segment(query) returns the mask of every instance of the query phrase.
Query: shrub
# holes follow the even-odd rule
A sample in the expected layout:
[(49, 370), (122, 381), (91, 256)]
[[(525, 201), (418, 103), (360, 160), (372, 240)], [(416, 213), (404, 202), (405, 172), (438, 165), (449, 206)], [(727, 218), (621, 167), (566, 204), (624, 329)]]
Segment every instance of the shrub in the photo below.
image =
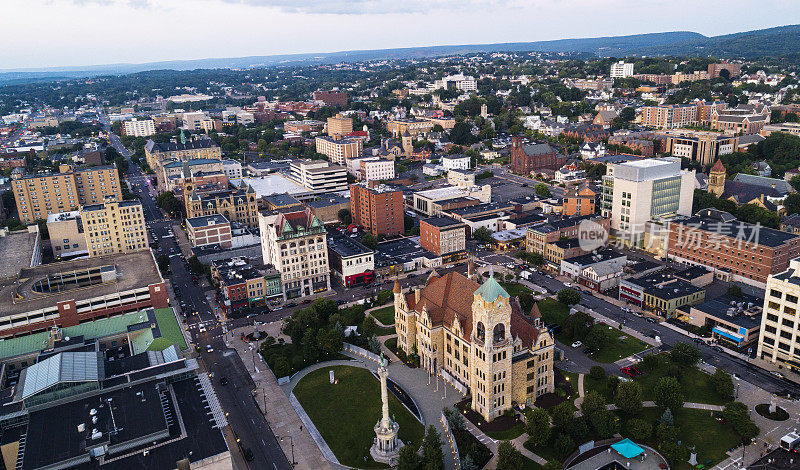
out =
[(606, 373), (603, 367), (595, 365), (590, 368), (590, 377), (595, 380), (601, 380), (605, 378), (606, 377)]

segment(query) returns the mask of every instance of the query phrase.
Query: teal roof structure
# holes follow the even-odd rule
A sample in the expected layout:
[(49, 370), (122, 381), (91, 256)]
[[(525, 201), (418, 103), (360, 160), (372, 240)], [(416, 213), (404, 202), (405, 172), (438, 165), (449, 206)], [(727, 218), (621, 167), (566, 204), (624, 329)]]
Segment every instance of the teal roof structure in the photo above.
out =
[(638, 456), (645, 451), (639, 446), (629, 439), (626, 438), (610, 446), (615, 450), (621, 455), (626, 458), (633, 458)]
[(48, 389), (56, 384), (70, 382), (96, 382), (100, 378), (98, 356), (96, 352), (63, 352), (55, 355), (31, 366), (24, 370), (22, 389), (22, 398), (25, 399)]
[(476, 291), (476, 293), (480, 294), (484, 301), (489, 302), (493, 302), (500, 296), (507, 298), (511, 297), (496, 280), (492, 274)]

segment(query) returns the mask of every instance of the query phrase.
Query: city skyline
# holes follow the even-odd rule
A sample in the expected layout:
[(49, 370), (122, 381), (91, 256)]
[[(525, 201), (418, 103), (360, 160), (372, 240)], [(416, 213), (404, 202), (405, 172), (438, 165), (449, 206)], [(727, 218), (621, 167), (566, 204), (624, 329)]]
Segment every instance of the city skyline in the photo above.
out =
[[(624, 8), (601, 1), (573, 0), (568, 2), (481, 0), (439, 2), (434, 6), (418, 1), (395, 3), (381, 1), (331, 2), (306, 2), (298, 6), (284, 0), (205, 0), (201, 2), (149, 0), (35, 0), (28, 2), (14, 0), (3, 6), (8, 18), (16, 18), (6, 26), (7, 37), (25, 38), (0, 54), (4, 71), (31, 68), (147, 63), (159, 61), (238, 57), (278, 54), (314, 53), (439, 45), (482, 44), (610, 36), (672, 31), (690, 31), (712, 36), (800, 22), (800, 12), (791, 2), (771, 0), (754, 12), (742, 1), (728, 2), (722, 10), (718, 2), (654, 1), (631, 3)], [(236, 23), (238, 18), (245, 20), (245, 34), (226, 34), (224, 26)]]

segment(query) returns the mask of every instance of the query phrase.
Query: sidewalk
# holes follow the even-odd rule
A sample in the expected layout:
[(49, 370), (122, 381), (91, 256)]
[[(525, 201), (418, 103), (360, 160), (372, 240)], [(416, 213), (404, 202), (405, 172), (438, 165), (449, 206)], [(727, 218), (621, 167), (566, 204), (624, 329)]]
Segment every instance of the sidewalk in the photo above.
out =
[[(228, 340), (229, 347), (234, 348), (249, 371), (256, 386), (254, 393), (257, 398), (263, 398), (255, 400), (265, 417), (271, 429), (278, 439), (284, 453), (291, 462), (292, 455), (292, 442), (294, 446), (294, 457), (297, 464), (294, 468), (303, 470), (330, 469), (334, 468), (323, 456), (306, 427), (290, 403), (289, 399), (278, 384), (274, 374), (258, 356), (256, 359), (258, 372), (254, 372), (253, 363), (253, 357), (248, 344), (239, 339), (241, 333), (250, 333), (252, 327), (243, 327), (232, 330), (232, 339)], [(292, 436), (292, 440), (279, 438)]]

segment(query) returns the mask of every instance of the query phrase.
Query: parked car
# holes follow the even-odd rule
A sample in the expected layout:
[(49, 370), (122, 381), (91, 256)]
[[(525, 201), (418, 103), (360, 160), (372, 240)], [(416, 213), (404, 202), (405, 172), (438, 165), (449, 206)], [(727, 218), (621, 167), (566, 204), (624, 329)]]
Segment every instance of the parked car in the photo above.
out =
[(580, 341), (576, 341), (571, 344), (571, 347), (576, 348), (580, 348), (582, 346), (582, 342)]
[(658, 323), (658, 322), (655, 318), (651, 317), (648, 317), (646, 320), (651, 323)]
[(632, 378), (643, 374), (642, 373), (638, 368), (631, 366), (625, 366), (627, 367), (622, 367), (620, 368), (620, 372)]

